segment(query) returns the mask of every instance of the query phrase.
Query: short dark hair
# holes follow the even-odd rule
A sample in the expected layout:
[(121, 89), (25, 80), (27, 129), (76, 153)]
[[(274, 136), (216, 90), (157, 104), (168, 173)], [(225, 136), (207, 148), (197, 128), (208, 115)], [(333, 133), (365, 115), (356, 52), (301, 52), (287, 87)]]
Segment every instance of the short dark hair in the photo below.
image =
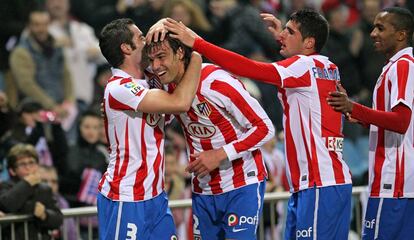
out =
[(412, 13), (408, 9), (399, 7), (389, 7), (391, 8), (386, 8), (381, 11), (382, 12), (387, 12), (393, 15), (392, 16), (390, 23), (397, 31), (406, 31), (407, 33), (407, 41), (408, 45), (412, 45), (412, 40), (414, 29), (414, 17)]
[(20, 103), (17, 108), (17, 112), (20, 117), (23, 113), (33, 113), (41, 111), (43, 108), (41, 104), (29, 98), (24, 98)]
[(310, 37), (315, 38), (315, 51), (319, 53), (321, 51), (327, 40), (329, 35), (329, 25), (326, 19), (319, 13), (311, 9), (304, 9), (298, 11), (291, 14), (288, 20), (292, 21), (299, 24), (299, 30), (302, 35), (303, 39)]
[(33, 145), (29, 144), (18, 143), (10, 149), (8, 154), (7, 157), (7, 167), (10, 169), (16, 169), (17, 165), (16, 164), (18, 159), (24, 157), (33, 157), (36, 161), (38, 164), (39, 160), (38, 155)]
[(101, 51), (103, 55), (112, 67), (118, 68), (124, 61), (124, 56), (120, 48), (121, 44), (125, 43), (130, 45), (133, 49), (137, 48), (133, 42), (133, 32), (129, 28), (129, 26), (134, 25), (134, 21), (128, 18), (123, 18), (121, 19), (117, 19), (111, 22), (104, 27), (101, 32), (99, 38), (99, 44)]
[[(182, 42), (177, 39), (173, 38), (168, 34), (167, 34), (164, 39), (163, 41), (168, 41), (169, 45), (175, 55), (180, 47), (184, 51), (184, 55), (183, 59), (185, 68), (186, 69), (190, 61), (191, 57), (192, 49), (183, 44)], [(163, 43), (161, 42), (151, 42), (151, 44), (147, 44), (144, 48), (144, 58), (147, 58), (151, 51), (151, 49)], [(145, 60), (148, 61), (148, 59)]]

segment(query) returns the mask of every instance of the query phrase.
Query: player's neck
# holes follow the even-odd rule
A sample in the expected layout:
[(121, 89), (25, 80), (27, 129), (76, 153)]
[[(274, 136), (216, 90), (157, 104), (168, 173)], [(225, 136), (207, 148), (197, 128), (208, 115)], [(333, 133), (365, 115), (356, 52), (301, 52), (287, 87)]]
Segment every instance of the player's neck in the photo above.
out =
[(386, 59), (390, 60), (388, 59), (390, 59), (400, 51), (410, 46), (407, 44), (400, 44), (398, 45), (397, 45), (393, 51), (390, 51), (386, 53), (385, 54)]
[(127, 73), (134, 78), (138, 79), (142, 78), (142, 73), (139, 67), (136, 67), (131, 64), (123, 63), (119, 68), (125, 72)]
[(174, 80), (174, 83), (179, 84), (184, 76), (185, 73), (184, 64), (180, 64), (178, 70), (176, 77)]

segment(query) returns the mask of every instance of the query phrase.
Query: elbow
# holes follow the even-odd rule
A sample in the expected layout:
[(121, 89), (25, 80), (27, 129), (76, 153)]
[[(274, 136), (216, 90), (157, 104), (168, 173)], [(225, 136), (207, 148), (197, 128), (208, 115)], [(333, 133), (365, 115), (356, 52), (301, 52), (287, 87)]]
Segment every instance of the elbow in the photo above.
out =
[(191, 101), (186, 100), (182, 100), (178, 102), (175, 104), (176, 108), (176, 112), (180, 112), (180, 113), (189, 111), (191, 107), (192, 102), (192, 98)]
[(410, 125), (411, 119), (411, 114), (408, 116), (404, 116), (401, 120), (397, 127), (397, 129), (395, 129), (395, 133), (396, 132), (400, 134), (405, 134), (407, 131)]
[(400, 124), (398, 129), (395, 129), (395, 133), (396, 132), (400, 134), (405, 134), (407, 132), (410, 122), (404, 122)]
[(268, 120), (264, 120), (265, 124), (264, 128), (266, 129), (263, 129), (267, 131), (266, 138), (265, 136), (266, 140), (267, 141), (274, 137), (275, 135), (275, 128), (273, 124), (270, 119), (266, 119)]

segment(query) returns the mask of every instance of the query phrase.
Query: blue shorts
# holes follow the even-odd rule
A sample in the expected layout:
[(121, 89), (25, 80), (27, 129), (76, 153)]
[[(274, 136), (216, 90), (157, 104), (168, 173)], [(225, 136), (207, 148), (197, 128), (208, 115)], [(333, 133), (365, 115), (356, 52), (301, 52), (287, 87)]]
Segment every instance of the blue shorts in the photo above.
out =
[(265, 189), (265, 180), (264, 182), (249, 185), (218, 195), (202, 195), (193, 193), (192, 198), (193, 222), (193, 232), (195, 240), (224, 239), (256, 239), (256, 233), (262, 209)]
[(298, 239), (324, 239), (347, 240), (348, 236), (350, 221), (352, 193), (352, 184), (341, 185), (318, 188), (315, 187), (293, 193), (289, 200), (288, 204), (286, 225), (285, 236), (285, 240)]
[(403, 240), (410, 240), (414, 239), (414, 199), (404, 198), (399, 199), (387, 198), (369, 198), (368, 200), (367, 209), (363, 225), (362, 239), (366, 240), (371, 239), (394, 240), (394, 239)]
[(99, 231), (99, 240), (128, 239), (151, 240), (172, 240), (177, 239), (175, 229), (173, 218), (170, 210), (168, 207), (168, 200), (165, 191), (158, 196), (149, 200), (138, 202), (127, 202), (113, 201), (98, 193), (97, 205), (98, 209)]

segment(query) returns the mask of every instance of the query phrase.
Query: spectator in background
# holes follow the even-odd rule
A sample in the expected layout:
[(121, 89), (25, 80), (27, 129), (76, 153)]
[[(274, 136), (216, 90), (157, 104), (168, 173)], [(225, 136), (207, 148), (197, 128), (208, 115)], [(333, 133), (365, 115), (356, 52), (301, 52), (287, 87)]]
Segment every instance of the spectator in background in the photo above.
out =
[(105, 153), (105, 147), (99, 142), (102, 125), (101, 119), (99, 115), (95, 113), (86, 111), (80, 118), (78, 129), (79, 133), (76, 145), (70, 147), (66, 159), (63, 164), (58, 165), (58, 169), (60, 177), (60, 188), (62, 193), (69, 202), (71, 207), (77, 207), (96, 204), (96, 195), (98, 194), (97, 185), (101, 177), (107, 166), (107, 161)]
[(102, 100), (104, 96), (104, 90), (106, 85), (108, 81), (111, 77), (112, 76), (111, 72), (111, 68), (109, 64), (103, 64), (98, 66), (96, 74), (94, 78), (94, 87), (93, 102), (90, 108), (90, 110), (96, 112), (100, 112), (101, 104), (102, 104)]
[(67, 154), (68, 148), (65, 135), (60, 123), (56, 118), (53, 112), (45, 111), (39, 103), (27, 99), (22, 101), (17, 112), (18, 120), (13, 126), (7, 140), (9, 145), (11, 146), (17, 143), (26, 143), (34, 145), (39, 156), (40, 163), (48, 166), (56, 164), (56, 165), (60, 164)]
[(187, 26), (189, 26), (202, 37), (209, 39), (209, 33), (211, 35), (212, 27), (201, 8), (196, 2), (189, 0), (172, 0), (167, 2), (163, 9), (163, 17), (169, 17), (177, 21), (181, 21)]
[[(0, 128), (0, 172), (5, 173), (5, 158), (8, 151), (12, 146), (12, 143), (9, 141), (13, 124), (16, 120), (16, 115), (10, 106), (7, 95), (2, 91), (0, 89), (0, 123), (1, 121)], [(7, 179), (7, 174), (1, 174), (0, 181), (3, 179)]]
[(96, 73), (97, 65), (98, 64), (106, 62), (99, 50), (99, 45), (93, 29), (88, 24), (74, 20), (69, 14), (70, 4), (69, 0), (46, 0), (46, 6), (52, 20), (48, 30), (56, 41), (57, 46), (63, 47), (64, 53), (69, 71), (73, 81), (74, 94), (77, 101), (78, 108), (81, 113), (87, 109), (91, 104), (93, 99), (94, 85), (94, 78)]
[(266, 30), (266, 26), (261, 19), (259, 14), (259, 10), (250, 4), (248, 0), (210, 0), (210, 8), (212, 15), (212, 21), (215, 32), (211, 39), (212, 42), (222, 47), (236, 52), (242, 55), (249, 57), (253, 56), (263, 58), (265, 57), (274, 60), (280, 57), (277, 50), (279, 47), (272, 37), (272, 35)]
[[(57, 206), (61, 209), (68, 209), (70, 206), (66, 199), (59, 193), (58, 176), (56, 169), (52, 166), (40, 165), (39, 170), (39, 174), (42, 182), (48, 185), (51, 189), (54, 197), (57, 201)], [(52, 232), (53, 237), (57, 240), (62, 239), (75, 240), (77, 239), (77, 235), (75, 223), (73, 218), (65, 218), (63, 224), (60, 229)]]
[[(100, 143), (101, 128), (103, 128), (101, 119), (99, 115), (93, 112), (86, 111), (81, 116), (79, 120), (78, 133), (78, 138), (76, 144), (70, 147), (66, 159), (63, 164), (59, 165), (60, 187), (62, 195), (67, 199), (71, 207), (91, 206), (96, 205), (98, 190), (98, 185), (99, 181), (106, 169), (107, 165), (106, 147)], [(97, 235), (97, 228), (98, 224), (97, 217), (85, 217), (80, 218), (81, 234), (87, 235), (87, 230), (88, 222), (90, 222), (94, 228), (94, 234)]]
[[(161, 18), (162, 14), (163, 8), (169, 0), (93, 0), (94, 4), (94, 8), (90, 8), (93, 12), (93, 17), (88, 17), (92, 20), (90, 22), (94, 27), (98, 34), (109, 20), (113, 19), (122, 18), (128, 18), (132, 19), (143, 32), (147, 32), (151, 26), (155, 23)], [(74, 0), (74, 2), (80, 2), (80, 0)], [(88, 4), (82, 3), (83, 6)], [(87, 14), (91, 15), (90, 13)]]
[[(42, 184), (38, 170), (38, 156), (34, 147), (28, 144), (16, 144), (10, 151), (7, 158), (8, 164), (8, 168), (11, 180), (0, 184), (0, 210), (5, 213), (24, 214), (34, 215), (34, 220), (28, 222), (28, 229), (29, 239), (43, 239), (41, 240), (50, 239), (49, 231), (60, 227), (63, 221), (63, 217), (52, 194), (50, 187), (44, 184)], [(20, 223), (15, 225), (15, 234), (16, 239), (25, 239), (24, 224)], [(11, 239), (10, 226), (2, 225), (2, 239)]]
[(10, 65), (13, 76), (19, 88), (25, 96), (29, 97), (41, 104), (44, 109), (53, 110), (63, 120), (68, 116), (69, 112), (74, 106), (74, 98), (72, 84), (72, 80), (65, 61), (62, 47), (56, 47), (54, 38), (49, 34), (48, 29), (50, 22), (50, 17), (47, 11), (43, 9), (35, 9), (29, 14), (28, 30), (28, 34), (20, 40), (19, 44), (12, 52), (10, 58)]
[(39, 0), (4, 0), (0, 2), (0, 21), (1, 23), (0, 28), (0, 89), (6, 92), (12, 107), (16, 106), (18, 101), (17, 96), (17, 88), (10, 75), (9, 56), (11, 51), (17, 44), (21, 34), (27, 23), (30, 11), (38, 5)]

